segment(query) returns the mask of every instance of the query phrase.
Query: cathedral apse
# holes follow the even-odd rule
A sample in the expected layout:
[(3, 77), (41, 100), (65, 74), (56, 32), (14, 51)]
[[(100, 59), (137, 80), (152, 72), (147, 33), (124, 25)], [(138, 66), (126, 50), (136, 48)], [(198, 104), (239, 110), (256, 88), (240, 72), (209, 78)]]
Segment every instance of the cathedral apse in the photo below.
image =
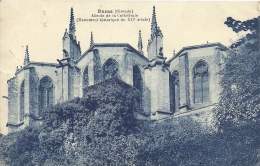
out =
[(157, 120), (167, 117), (194, 112), (211, 110), (213, 105), (217, 104), (220, 91), (221, 88), (217, 85), (212, 86), (219, 78), (218, 72), (220, 63), (216, 60), (219, 55), (219, 51), (228, 49), (220, 43), (210, 43), (199, 45), (183, 47), (179, 52), (173, 54), (170, 59), (167, 59), (163, 52), (163, 39), (165, 35), (157, 22), (155, 6), (152, 9), (151, 27), (146, 27), (150, 32), (150, 36), (147, 47), (147, 51), (143, 51), (142, 36), (141, 30), (136, 33), (137, 48), (134, 47), (127, 43), (94, 43), (94, 34), (91, 32), (90, 44), (88, 50), (81, 50), (80, 43), (76, 37), (76, 27), (73, 8), (71, 7), (68, 30), (66, 29), (62, 38), (62, 56), (58, 58), (57, 63), (35, 62), (30, 60), (29, 55), (29, 48), (26, 47), (23, 66), (17, 69), (13, 78), (8, 80), (8, 95), (9, 99), (8, 108), (8, 122), (7, 124), (9, 132), (20, 130), (26, 126), (39, 125), (42, 123), (41, 112), (47, 106), (70, 100), (76, 97), (83, 97), (85, 88), (89, 86), (97, 84), (108, 79), (116, 77), (139, 90), (141, 95), (140, 109), (143, 111), (146, 119)]

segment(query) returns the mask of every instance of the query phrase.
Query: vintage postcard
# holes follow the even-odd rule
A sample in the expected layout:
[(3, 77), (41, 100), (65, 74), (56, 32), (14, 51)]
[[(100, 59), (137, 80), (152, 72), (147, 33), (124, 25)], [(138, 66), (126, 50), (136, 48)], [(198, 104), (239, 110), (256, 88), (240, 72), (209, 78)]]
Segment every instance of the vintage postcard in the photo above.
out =
[(260, 164), (259, 122), (260, 118), (260, 59), (259, 42), (260, 6), (259, 2), (148, 2), (143, 1), (121, 2), (60, 1), (56, 2), (46, 1), (0, 1), (0, 77), (1, 81), (0, 96), (0, 165), (148, 165), (249, 165), (256, 166)]

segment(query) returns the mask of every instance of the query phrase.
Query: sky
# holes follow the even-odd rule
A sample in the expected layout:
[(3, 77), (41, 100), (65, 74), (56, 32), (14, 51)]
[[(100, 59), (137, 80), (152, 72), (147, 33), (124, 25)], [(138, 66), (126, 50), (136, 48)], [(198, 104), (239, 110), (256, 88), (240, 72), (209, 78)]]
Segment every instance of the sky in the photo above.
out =
[(132, 10), (134, 14), (138, 15), (134, 21), (127, 21), (128, 17), (124, 17), (125, 21), (121, 21), (121, 16), (119, 22), (76, 22), (76, 38), (80, 41), (82, 53), (89, 48), (90, 40), (90, 33), (92, 30), (95, 43), (128, 43), (137, 49), (138, 37), (138, 32), (140, 29), (142, 33), (143, 51), (145, 56), (147, 56), (147, 42), (150, 36), (151, 21), (137, 21), (137, 18), (151, 18), (153, 5), (156, 7), (156, 16), (158, 25), (162, 31), (164, 37), (163, 41), (164, 45), (164, 54), (169, 60), (173, 55), (173, 51), (178, 52), (182, 47), (218, 42), (228, 46), (240, 37), (224, 24), (227, 17), (231, 17), (237, 20), (243, 21), (260, 16), (260, 6), (259, 2), (155, 2), (157, 1), (149, 2), (114, 2), (62, 1), (55, 2), (45, 1), (36, 2), (32, 1), (0, 1), (0, 78), (1, 82), (0, 89), (0, 133), (7, 134), (7, 129), (5, 126), (7, 122), (7, 100), (1, 96), (8, 96), (7, 89), (7, 80), (13, 77), (17, 66), (22, 66), (25, 52), (26, 45), (28, 45), (30, 58), (31, 61), (48, 62), (52, 62), (56, 63), (56, 59), (62, 59), (62, 38), (66, 28), (69, 29), (70, 10), (73, 6), (75, 19), (79, 18), (90, 19), (92, 14), (100, 14), (97, 9), (106, 10)]

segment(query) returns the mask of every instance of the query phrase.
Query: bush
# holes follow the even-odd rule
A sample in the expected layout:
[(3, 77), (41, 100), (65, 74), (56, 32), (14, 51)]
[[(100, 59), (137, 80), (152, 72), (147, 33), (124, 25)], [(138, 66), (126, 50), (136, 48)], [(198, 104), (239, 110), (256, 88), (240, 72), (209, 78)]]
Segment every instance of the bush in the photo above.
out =
[[(106, 144), (109, 146), (103, 146), (104, 155), (102, 161), (106, 160), (109, 161), (108, 157), (105, 153), (121, 155), (122, 150), (117, 148), (117, 142), (113, 141), (114, 139), (127, 143), (128, 136), (137, 130), (138, 119), (135, 119), (134, 113), (139, 111), (139, 104), (140, 98), (138, 90), (115, 78), (113, 78), (86, 89), (85, 98), (79, 98), (52, 106), (45, 109), (42, 114), (44, 121), (43, 125), (33, 128), (29, 127), (21, 131), (9, 134), (1, 139), (0, 145), (1, 149), (0, 155), (1, 157), (7, 165), (48, 165), (54, 162), (61, 165), (71, 165), (71, 163), (76, 163), (83, 153), (78, 153), (86, 151), (83, 147), (88, 147), (89, 153), (83, 157), (83, 162), (93, 156), (92, 160), (98, 163), (100, 162), (99, 157), (100, 159), (100, 144)], [(115, 142), (113, 146), (110, 145), (111, 142)], [(119, 152), (118, 153), (113, 151), (113, 149)]]
[(86, 89), (84, 98), (79, 98), (52, 106), (43, 111), (43, 115), (44, 121), (43, 125), (36, 127), (28, 127), (18, 132), (11, 133), (4, 137), (0, 138), (0, 162), (13, 166), (20, 165), (30, 165), (47, 166), (62, 165), (66, 166), (73, 165), (144, 165), (148, 166), (167, 165), (224, 165), (255, 165), (260, 161), (259, 148), (259, 136), (260, 130), (258, 125), (244, 125), (239, 128), (231, 125), (230, 128), (225, 128), (219, 132), (214, 128), (203, 125), (194, 119), (204, 118), (208, 117), (208, 114), (191, 115), (177, 118), (172, 118), (160, 121), (149, 121), (139, 120), (135, 118), (135, 112), (139, 112), (139, 94), (136, 89), (116, 79), (112, 79)]

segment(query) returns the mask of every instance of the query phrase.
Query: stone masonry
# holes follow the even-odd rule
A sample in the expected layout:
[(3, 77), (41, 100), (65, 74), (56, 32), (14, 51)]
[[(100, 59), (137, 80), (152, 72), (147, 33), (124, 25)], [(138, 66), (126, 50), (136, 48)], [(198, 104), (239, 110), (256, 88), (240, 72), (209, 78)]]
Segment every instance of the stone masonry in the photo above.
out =
[(62, 38), (62, 56), (54, 63), (36, 62), (30, 61), (28, 45), (26, 48), (24, 61), (24, 65), (17, 69), (14, 77), (8, 80), (8, 132), (18, 131), (26, 126), (40, 125), (42, 123), (41, 110), (50, 105), (60, 103), (78, 97), (84, 97), (84, 90), (87, 86), (94, 85), (105, 80), (113, 77), (117, 77), (126, 83), (136, 88), (140, 91), (141, 97), (140, 107), (142, 114), (138, 115), (139, 118), (154, 120), (158, 120), (171, 116), (182, 116), (204, 110), (211, 110), (214, 105), (218, 102), (219, 95), (221, 88), (218, 83), (219, 79), (218, 73), (221, 61), (220, 55), (220, 51), (228, 49), (220, 43), (210, 43), (201, 45), (184, 47), (167, 61), (163, 53), (163, 34), (157, 23), (156, 19), (155, 6), (152, 13), (151, 33), (147, 48), (147, 57), (144, 55), (142, 41), (141, 30), (138, 34), (138, 47), (137, 49), (126, 43), (94, 43), (94, 37), (91, 31), (90, 47), (82, 53), (80, 43), (76, 37), (76, 32), (73, 9), (71, 7), (71, 13), (69, 26), (69, 30), (66, 29)]

